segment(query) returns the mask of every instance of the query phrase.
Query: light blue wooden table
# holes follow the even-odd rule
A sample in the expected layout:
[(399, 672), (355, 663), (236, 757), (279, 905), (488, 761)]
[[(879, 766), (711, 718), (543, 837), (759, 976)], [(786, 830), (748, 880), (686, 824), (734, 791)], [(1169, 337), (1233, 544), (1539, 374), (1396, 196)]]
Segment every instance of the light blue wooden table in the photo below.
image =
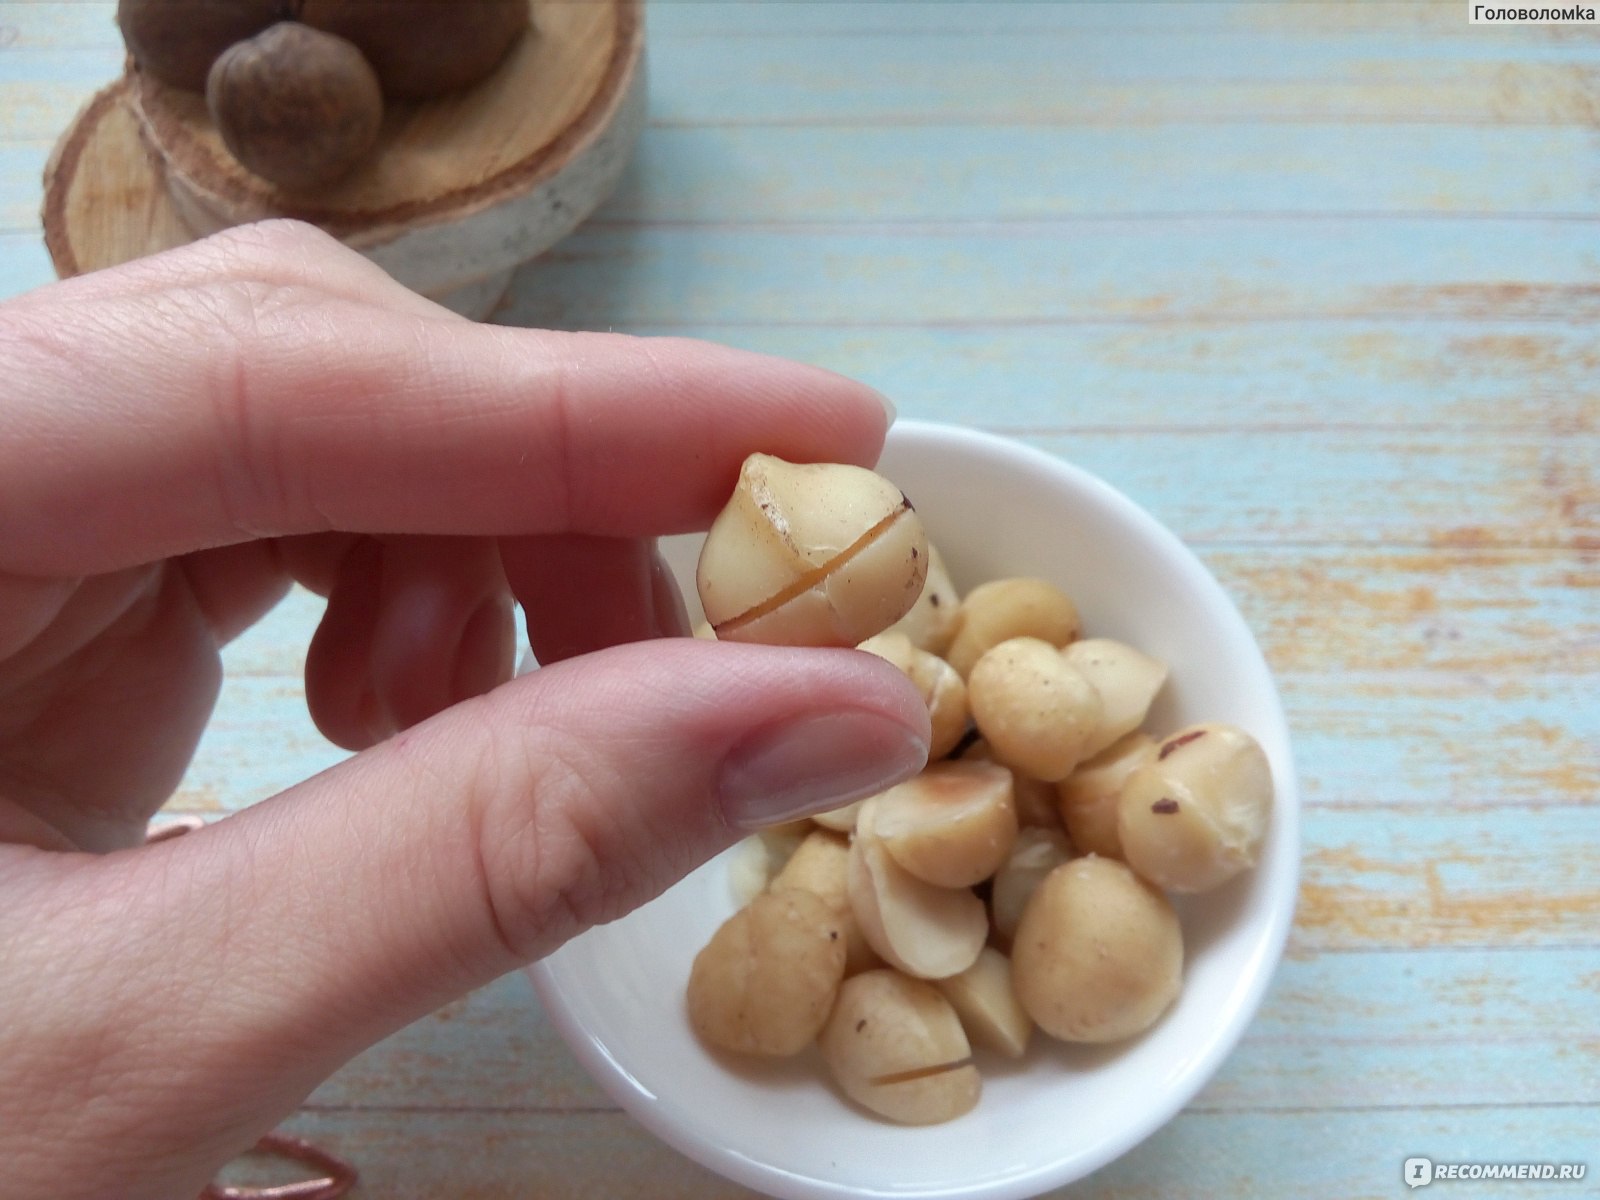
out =
[[(1265, 644), (1291, 710), (1305, 795), (1305, 884), (1288, 958), (1258, 1022), (1212, 1085), (1161, 1134), (1069, 1194), (1088, 1197), (1399, 1196), (1405, 1157), (1589, 1162), (1585, 1185), (1436, 1183), (1449, 1197), (1600, 1195), (1600, 36), (1570, 28), (1468, 27), (1465, 4), (655, 3), (650, 12), (651, 123), (626, 184), (595, 221), (517, 279), (503, 322), (693, 335), (813, 361), (866, 378), (912, 415), (1002, 430), (1072, 459), (1127, 491), (1190, 541), (1232, 591)], [(744, 1194), (660, 1146), (609, 1103), (569, 1059), (522, 982), (512, 978), (441, 1012), (367, 1054), (318, 1091), (290, 1126), (356, 1161), (374, 1198), (723, 1198)], [(120, 68), (110, 3), (24, 3), (0, 3), (0, 295), (50, 279), (37, 225), (40, 174), (49, 146), (82, 100)], [(299, 668), (317, 603), (298, 596), (232, 650), (222, 708), (173, 807), (214, 817), (268, 795), (337, 757), (304, 718)]]

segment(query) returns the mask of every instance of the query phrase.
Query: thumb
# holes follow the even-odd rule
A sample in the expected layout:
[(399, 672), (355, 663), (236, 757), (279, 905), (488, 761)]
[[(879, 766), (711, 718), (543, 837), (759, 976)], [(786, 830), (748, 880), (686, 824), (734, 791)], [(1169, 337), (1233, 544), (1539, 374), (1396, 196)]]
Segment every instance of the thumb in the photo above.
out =
[[(127, 997), (156, 996), (144, 1036), (122, 1039), (128, 1053), (153, 1058), (118, 1075), (160, 1084), (124, 1113), (148, 1152), (165, 1127), (177, 1145), (224, 1160), (297, 1105), (315, 1084), (362, 1048), (456, 996), (543, 955), (588, 926), (616, 918), (654, 896), (749, 830), (870, 795), (919, 770), (927, 758), (928, 724), (922, 699), (894, 667), (858, 651), (797, 650), (670, 639), (621, 647), (543, 669), (439, 715), (255, 808), (184, 838), (82, 865), (72, 885), (122, 897), (116, 932), (98, 937), (123, 1022), (141, 1017)], [(68, 1128), (39, 1131), (67, 1154), (117, 1143), (116, 1130), (86, 1128), (79, 1111)], [(142, 970), (161, 986), (146, 989), (130, 978)]]

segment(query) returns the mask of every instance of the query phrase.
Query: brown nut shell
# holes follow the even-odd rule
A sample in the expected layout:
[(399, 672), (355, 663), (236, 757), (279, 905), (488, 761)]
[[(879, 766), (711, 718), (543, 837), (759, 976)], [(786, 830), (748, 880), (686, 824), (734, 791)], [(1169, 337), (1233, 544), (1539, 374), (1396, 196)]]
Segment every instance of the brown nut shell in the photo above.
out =
[(376, 142), (382, 120), (383, 102), (377, 78), (358, 49), (348, 42), (298, 23), (285, 21), (227, 49), (213, 64), (206, 84), (207, 104), (223, 141), (243, 166), (287, 191), (311, 191), (337, 181), (363, 160)]
[(530, 10), (527, 0), (303, 0), (299, 17), (306, 24), (348, 40), (361, 50), (376, 72), (386, 96), (398, 99), (429, 99), (473, 85), (493, 72), (528, 27)]
[(274, 23), (293, 15), (296, 0), (118, 0), (117, 19), (125, 43), (139, 69), (170, 86), (193, 92), (205, 92), (209, 70), (218, 57), (233, 44), (254, 36)]

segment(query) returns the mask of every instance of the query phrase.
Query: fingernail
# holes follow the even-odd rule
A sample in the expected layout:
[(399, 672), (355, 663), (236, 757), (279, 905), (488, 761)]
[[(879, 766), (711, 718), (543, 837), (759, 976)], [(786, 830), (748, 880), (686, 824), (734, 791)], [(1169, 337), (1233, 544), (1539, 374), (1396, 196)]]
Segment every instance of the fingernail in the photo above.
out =
[(886, 413), (886, 429), (893, 426), (897, 418), (897, 410), (893, 402), (884, 394), (873, 389), (873, 393), (880, 403)]
[(919, 771), (927, 763), (928, 743), (903, 724), (868, 710), (817, 713), (754, 732), (738, 743), (723, 762), (719, 780), (720, 801), (729, 824), (739, 829), (753, 829), (834, 808), (885, 789)]
[(670, 568), (658, 550), (653, 550), (651, 560), (651, 597), (654, 623), (659, 637), (685, 637), (691, 635), (692, 629), (684, 599)]

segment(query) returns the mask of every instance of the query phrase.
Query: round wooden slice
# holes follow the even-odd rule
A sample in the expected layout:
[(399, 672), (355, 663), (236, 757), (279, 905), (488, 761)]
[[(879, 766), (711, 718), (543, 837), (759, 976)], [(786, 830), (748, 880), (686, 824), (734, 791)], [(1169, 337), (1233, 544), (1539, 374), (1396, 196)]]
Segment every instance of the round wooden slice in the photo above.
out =
[[(125, 263), (133, 259), (188, 243), (196, 236), (179, 217), (161, 178), (161, 168), (141, 142), (139, 123), (128, 102), (129, 81), (122, 78), (93, 97), (58, 142), (45, 171), (44, 237), (57, 274), (64, 278)], [(509, 283), (512, 271), (506, 268), (456, 290), (433, 295), (434, 299), (461, 314), (480, 321), (494, 310)]]
[(147, 142), (164, 163), (167, 188), (182, 220), (200, 234), (274, 215), (310, 220), (369, 256), (410, 287), (428, 294), (460, 287), (533, 257), (575, 228), (612, 190), (629, 157), (645, 118), (642, 0), (530, 0), (531, 26), (491, 77), (462, 92), (426, 102), (388, 101), (378, 147), (353, 174), (312, 196), (288, 194), (244, 169), (224, 147), (201, 96), (169, 87), (144, 73), (134, 72), (132, 96)]

